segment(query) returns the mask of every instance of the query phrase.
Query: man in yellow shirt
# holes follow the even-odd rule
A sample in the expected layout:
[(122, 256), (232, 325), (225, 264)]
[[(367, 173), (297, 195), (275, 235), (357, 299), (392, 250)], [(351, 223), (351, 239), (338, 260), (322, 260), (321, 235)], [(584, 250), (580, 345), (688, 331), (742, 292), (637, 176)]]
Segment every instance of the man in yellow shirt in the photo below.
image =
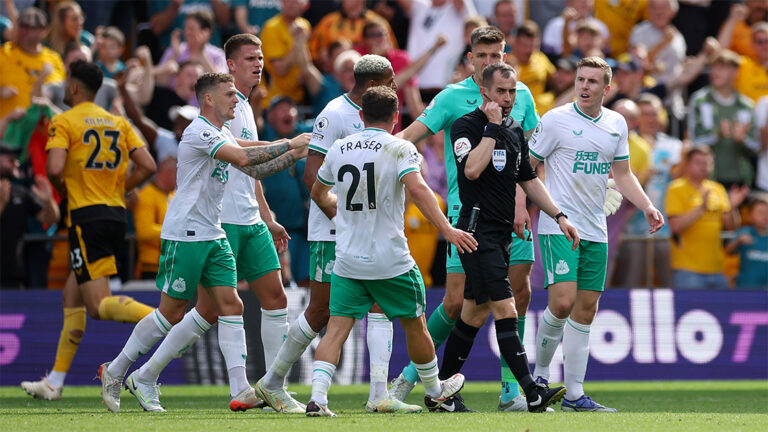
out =
[(160, 234), (166, 211), (176, 189), (176, 168), (177, 158), (172, 156), (166, 158), (158, 164), (158, 170), (154, 179), (138, 192), (138, 201), (133, 210), (134, 226), (135, 226), (138, 246), (138, 262), (142, 279), (155, 280), (158, 270), (158, 264), (161, 253), (161, 247)]
[(555, 66), (551, 63), (546, 55), (540, 51), (541, 41), (539, 27), (535, 22), (527, 20), (517, 29), (512, 52), (514, 59), (508, 58), (517, 62), (518, 79), (527, 85), (533, 96), (538, 112), (542, 115), (553, 107), (554, 94), (546, 91), (547, 83), (553, 76), (556, 70)]
[(752, 26), (752, 46), (755, 53), (755, 57), (745, 56), (741, 57), (741, 62), (736, 80), (735, 86), (738, 91), (756, 102), (762, 97), (768, 95), (768, 22), (763, 21)]
[(4, 117), (17, 107), (25, 109), (31, 105), (31, 95), (36, 84), (41, 85), (37, 81), (47, 63), (52, 72), (45, 79), (45, 83), (55, 83), (64, 81), (66, 74), (61, 57), (55, 52), (43, 46), (42, 41), (46, 33), (47, 21), (44, 13), (39, 8), (31, 7), (22, 12), (19, 18), (15, 40), (7, 42), (0, 49), (0, 118)]
[(301, 73), (293, 47), (296, 38), (291, 33), (296, 32), (303, 32), (308, 35), (311, 30), (311, 24), (301, 16), (307, 9), (309, 5), (308, 0), (282, 0), (283, 9), (281, 13), (266, 21), (261, 36), (264, 59), (264, 66), (269, 74), (268, 96), (263, 100), (263, 106), (267, 107), (274, 96), (279, 95), (285, 96), (300, 104), (306, 102)]
[(708, 179), (713, 169), (713, 156), (708, 146), (693, 147), (684, 157), (683, 177), (671, 182), (667, 191), (665, 202), (671, 233), (671, 266), (673, 270), (673, 289), (723, 289), (729, 287), (723, 273), (723, 250), (720, 236), (722, 229), (731, 230), (737, 228), (740, 220), (738, 208), (750, 190), (745, 186), (739, 188), (734, 186), (728, 194), (720, 183)]

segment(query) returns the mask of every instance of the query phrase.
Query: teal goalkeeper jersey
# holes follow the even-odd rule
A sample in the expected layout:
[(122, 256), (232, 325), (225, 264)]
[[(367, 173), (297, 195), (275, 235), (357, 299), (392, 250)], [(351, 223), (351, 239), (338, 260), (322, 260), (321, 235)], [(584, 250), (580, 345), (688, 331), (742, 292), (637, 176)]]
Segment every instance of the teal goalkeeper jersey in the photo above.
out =
[[(450, 132), (454, 121), (472, 111), (483, 103), (479, 87), (475, 82), (472, 75), (466, 79), (458, 83), (449, 85), (435, 97), (417, 120), (423, 123), (434, 134), (443, 129), (444, 133), (444, 150), (448, 188), (448, 216), (458, 216), (461, 208), (457, 180), (457, 169), (454, 156), (453, 145), (450, 138)], [(530, 89), (523, 83), (518, 80), (516, 88), (516, 96), (514, 105), (510, 114), (522, 127), (524, 131), (534, 130), (540, 120)]]

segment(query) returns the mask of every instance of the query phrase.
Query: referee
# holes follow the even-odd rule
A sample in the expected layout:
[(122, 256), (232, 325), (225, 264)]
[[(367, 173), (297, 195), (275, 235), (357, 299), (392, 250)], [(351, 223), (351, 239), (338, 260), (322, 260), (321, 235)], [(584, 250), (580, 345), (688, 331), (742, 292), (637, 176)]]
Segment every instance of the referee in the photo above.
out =
[(491, 65), (483, 70), (481, 92), (484, 99), (483, 105), (457, 120), (451, 130), (451, 140), (457, 165), (459, 194), (462, 205), (457, 227), (475, 232), (478, 248), (476, 252), (460, 255), (466, 275), (463, 305), (461, 315), (447, 341), (441, 371), (441, 378), (458, 372), (469, 354), (474, 338), (492, 312), (495, 320), (496, 336), (501, 354), (526, 394), (529, 412), (541, 412), (565, 395), (565, 387), (549, 388), (545, 385), (535, 383), (529, 371), (527, 358), (517, 331), (517, 316), (512, 289), (507, 274), (507, 268), (515, 207), (515, 183), (519, 183), (531, 200), (545, 212), (557, 220), (565, 236), (577, 247), (579, 240), (577, 231), (555, 204), (529, 163), (528, 148), (521, 126), (509, 116), (516, 94), (516, 73), (510, 65), (500, 63)]

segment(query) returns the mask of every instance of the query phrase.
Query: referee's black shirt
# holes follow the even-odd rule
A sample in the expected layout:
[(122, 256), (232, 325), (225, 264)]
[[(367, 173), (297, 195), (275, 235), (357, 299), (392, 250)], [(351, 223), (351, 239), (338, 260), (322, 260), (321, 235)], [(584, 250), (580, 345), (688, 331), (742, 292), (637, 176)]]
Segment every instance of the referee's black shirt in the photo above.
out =
[(460, 219), (467, 220), (475, 204), (479, 204), (480, 212), (477, 227), (478, 231), (498, 230), (511, 231), (513, 227), (515, 206), (515, 191), (516, 183), (535, 179), (536, 174), (529, 162), (529, 149), (521, 126), (509, 116), (504, 118), (496, 141), (491, 160), (477, 179), (473, 181), (466, 178), (464, 170), (470, 151), (476, 148), (482, 139), (488, 119), (484, 112), (478, 108), (456, 120), (451, 128), (451, 138), (457, 169), (457, 179), (461, 204)]

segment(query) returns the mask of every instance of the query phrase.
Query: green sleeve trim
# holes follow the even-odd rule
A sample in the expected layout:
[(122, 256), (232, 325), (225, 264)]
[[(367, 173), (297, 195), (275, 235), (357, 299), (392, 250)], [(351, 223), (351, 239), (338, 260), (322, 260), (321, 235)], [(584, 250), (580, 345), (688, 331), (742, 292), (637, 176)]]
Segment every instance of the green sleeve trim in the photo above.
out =
[(529, 150), (530, 154), (534, 156), (537, 160), (538, 159), (542, 161), (546, 159), (545, 158), (539, 155), (529, 148)]
[(319, 152), (325, 154), (327, 154), (327, 150), (317, 146), (313, 145), (309, 145), (309, 149), (311, 149)]
[(419, 170), (419, 169), (412, 167), (411, 167), (404, 170), (399, 173), (398, 177), (399, 181), (404, 175), (409, 173), (412, 172), (418, 172)]
[(319, 175), (317, 175), (317, 180), (321, 182), (323, 184), (327, 186), (334, 186), (335, 183), (324, 179)]
[(624, 156), (616, 157), (615, 156), (614, 161), (618, 161), (629, 160), (630, 156), (628, 155)]
[(210, 153), (211, 158), (215, 157), (215, 153), (226, 143), (226, 140), (224, 140), (215, 145), (215, 146), (213, 149)]

